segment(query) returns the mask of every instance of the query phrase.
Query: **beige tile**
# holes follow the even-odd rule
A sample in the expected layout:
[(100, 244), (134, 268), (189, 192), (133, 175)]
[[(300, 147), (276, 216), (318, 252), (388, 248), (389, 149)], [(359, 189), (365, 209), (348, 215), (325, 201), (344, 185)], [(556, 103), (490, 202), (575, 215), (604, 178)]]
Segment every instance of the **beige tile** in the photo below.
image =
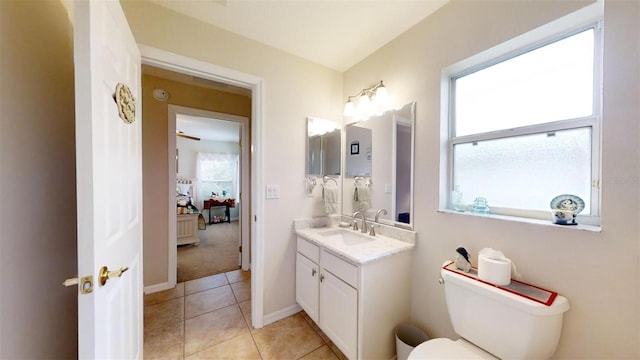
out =
[(323, 341), (320, 337), (303, 318), (301, 314), (296, 314), (259, 329), (253, 331), (254, 340), (263, 359), (296, 359), (309, 353), (323, 345)]
[(251, 311), (251, 301), (246, 301), (239, 303), (240, 308), (246, 322), (249, 328), (252, 328)]
[(237, 282), (230, 285), (237, 300), (237, 302), (242, 302), (250, 299), (251, 297), (251, 286), (250, 281), (244, 281), (240, 282)]
[(342, 352), (333, 342), (329, 342), (328, 345), (330, 348), (332, 350), (339, 360), (349, 360)]
[(183, 359), (184, 333), (184, 322), (179, 322), (163, 328), (152, 331), (144, 335), (144, 359)]
[(144, 329), (145, 333), (162, 328), (180, 322), (184, 322), (184, 297), (180, 297), (144, 307)]
[[(327, 342), (329, 341), (324, 334), (320, 329), (313, 319), (311, 319), (307, 313), (303, 311), (300, 312), (300, 313), (310, 326), (322, 337), (325, 342)], [(326, 341), (325, 339), (326, 337)]]
[(323, 346), (307, 355), (301, 358), (301, 360), (339, 360), (338, 358), (333, 352), (327, 345), (323, 345)]
[(251, 272), (249, 271), (243, 271), (240, 269), (232, 271), (225, 273), (226, 277), (227, 276), (229, 283), (234, 283), (244, 281), (248, 281), (250, 280)]
[(160, 302), (184, 296), (185, 287), (185, 283), (179, 283), (172, 289), (144, 295), (144, 306), (151, 305)]
[(229, 285), (224, 286), (212, 289), (189, 295), (185, 297), (185, 318), (189, 319), (202, 314), (234, 304), (237, 302)]
[(261, 358), (250, 333), (246, 333), (219, 344), (209, 347), (202, 351), (187, 357), (188, 360), (207, 359), (223, 359), (260, 360)]
[(235, 304), (185, 321), (185, 356), (194, 354), (207, 348), (224, 342), (249, 331), (241, 312), (239, 306)]
[(187, 295), (202, 291), (211, 289), (229, 284), (227, 278), (224, 274), (218, 274), (198, 279), (185, 282), (185, 288), (184, 292), (186, 296)]

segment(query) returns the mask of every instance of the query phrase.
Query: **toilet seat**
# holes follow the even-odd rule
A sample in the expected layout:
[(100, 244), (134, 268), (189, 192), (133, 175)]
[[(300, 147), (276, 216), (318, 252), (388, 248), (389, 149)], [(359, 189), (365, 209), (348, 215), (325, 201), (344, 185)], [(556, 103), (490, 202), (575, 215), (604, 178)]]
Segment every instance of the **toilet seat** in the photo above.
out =
[(429, 340), (419, 345), (414, 349), (410, 353), (407, 360), (432, 359), (498, 359), (490, 354), (463, 339), (460, 339), (456, 341), (446, 338), (438, 338), (436, 339)]

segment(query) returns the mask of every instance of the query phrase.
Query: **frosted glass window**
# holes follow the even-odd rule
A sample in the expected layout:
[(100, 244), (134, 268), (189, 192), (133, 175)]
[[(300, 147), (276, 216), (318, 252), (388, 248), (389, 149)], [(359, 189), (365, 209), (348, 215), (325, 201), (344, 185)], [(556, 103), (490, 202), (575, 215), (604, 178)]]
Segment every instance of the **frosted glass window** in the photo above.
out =
[(594, 108), (594, 27), (581, 32), (463, 76), (454, 79), (455, 137), (545, 123), (556, 121), (592, 116)]
[(539, 210), (550, 210), (550, 202), (555, 196), (563, 194), (574, 194), (583, 199), (586, 207), (582, 213), (589, 214), (591, 210), (591, 175), (592, 169), (591, 154), (592, 128), (580, 128), (567, 130), (459, 144), (455, 145), (453, 149), (454, 184), (459, 186), (459, 190), (463, 193), (463, 202), (469, 204), (477, 197), (486, 197), (490, 206)]
[[(545, 39), (531, 35), (532, 43), (511, 43), (491, 50), (501, 54), (489, 60), (483, 57), (473, 57), (464, 61), (466, 69), (459, 69), (460, 63), (444, 70), (456, 69), (449, 77), (449, 111), (448, 130), (448, 172), (446, 202), (448, 208), (461, 210), (456, 192), (453, 205), (454, 189), (462, 193), (462, 205), (470, 206), (478, 196), (486, 198), (493, 214), (543, 219), (548, 217), (551, 200), (558, 195), (573, 194), (585, 201), (585, 207), (579, 215), (579, 223), (599, 224), (600, 206), (600, 192), (598, 175), (600, 171), (600, 139), (602, 71), (602, 26), (597, 22), (560, 33), (547, 33)], [(507, 47), (512, 49), (520, 49), (507, 53), (502, 51)], [(483, 62), (474, 62), (481, 58)]]

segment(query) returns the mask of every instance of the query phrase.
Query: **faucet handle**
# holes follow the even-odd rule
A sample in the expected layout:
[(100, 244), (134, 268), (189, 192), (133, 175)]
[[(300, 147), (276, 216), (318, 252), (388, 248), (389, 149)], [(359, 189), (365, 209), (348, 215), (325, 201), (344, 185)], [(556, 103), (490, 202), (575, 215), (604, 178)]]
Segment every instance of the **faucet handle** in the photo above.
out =
[(358, 224), (357, 219), (354, 218), (352, 221), (352, 230), (357, 231), (358, 229)]
[(378, 225), (376, 225), (372, 223), (372, 224), (368, 225), (370, 226), (370, 230), (369, 235), (374, 236), (376, 235), (375, 228), (380, 226)]

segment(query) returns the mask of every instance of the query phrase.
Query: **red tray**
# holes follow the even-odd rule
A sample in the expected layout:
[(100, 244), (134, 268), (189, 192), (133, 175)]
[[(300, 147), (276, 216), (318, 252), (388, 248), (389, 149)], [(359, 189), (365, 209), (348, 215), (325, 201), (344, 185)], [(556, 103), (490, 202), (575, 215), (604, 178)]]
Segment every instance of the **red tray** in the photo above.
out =
[(492, 284), (479, 278), (476, 267), (472, 267), (470, 271), (466, 273), (456, 268), (453, 261), (443, 266), (444, 270), (450, 271), (464, 276), (483, 283), (511, 293), (548, 306), (551, 306), (558, 295), (557, 292), (548, 290), (537, 286), (513, 279), (511, 279), (511, 283), (505, 286)]

